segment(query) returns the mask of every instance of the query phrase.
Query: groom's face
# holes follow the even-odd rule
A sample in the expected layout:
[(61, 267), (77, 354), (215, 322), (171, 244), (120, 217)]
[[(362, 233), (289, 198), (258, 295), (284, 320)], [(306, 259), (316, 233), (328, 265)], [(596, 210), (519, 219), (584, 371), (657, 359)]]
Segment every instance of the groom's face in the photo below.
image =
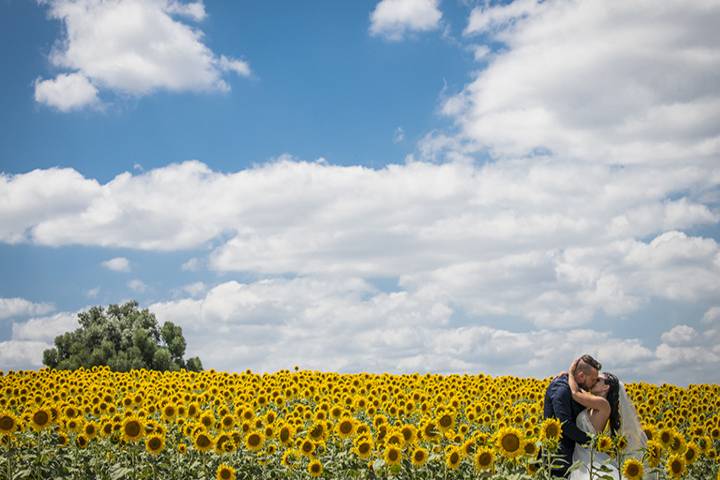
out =
[(599, 373), (597, 369), (591, 367), (587, 373), (581, 371), (576, 374), (576, 382), (586, 391), (590, 391), (594, 386), (597, 382)]

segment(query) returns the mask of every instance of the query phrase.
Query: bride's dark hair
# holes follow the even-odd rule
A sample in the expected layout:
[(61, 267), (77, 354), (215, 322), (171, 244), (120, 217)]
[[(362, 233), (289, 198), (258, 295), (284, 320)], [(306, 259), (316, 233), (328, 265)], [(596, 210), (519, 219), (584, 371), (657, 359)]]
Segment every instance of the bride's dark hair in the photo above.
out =
[(609, 420), (612, 436), (616, 435), (621, 426), (621, 422), (619, 408), (619, 381), (617, 377), (611, 373), (604, 373), (605, 381), (609, 387), (607, 394), (607, 399), (611, 409)]

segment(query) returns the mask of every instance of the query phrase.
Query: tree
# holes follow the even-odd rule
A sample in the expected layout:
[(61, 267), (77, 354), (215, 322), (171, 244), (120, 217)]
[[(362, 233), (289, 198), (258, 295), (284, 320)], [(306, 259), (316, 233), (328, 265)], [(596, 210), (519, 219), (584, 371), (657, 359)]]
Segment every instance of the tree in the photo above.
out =
[(121, 305), (109, 305), (106, 310), (98, 305), (78, 314), (79, 328), (56, 337), (55, 347), (44, 351), (43, 364), (51, 368), (74, 370), (80, 367), (90, 368), (94, 366), (108, 365), (113, 371), (124, 371), (141, 368), (156, 370), (178, 370), (183, 368), (193, 371), (202, 371), (202, 363), (198, 357), (189, 358), (186, 362), (183, 358), (186, 346), (181, 327), (166, 321), (160, 329), (153, 313), (146, 309), (140, 310), (136, 301), (131, 301)]

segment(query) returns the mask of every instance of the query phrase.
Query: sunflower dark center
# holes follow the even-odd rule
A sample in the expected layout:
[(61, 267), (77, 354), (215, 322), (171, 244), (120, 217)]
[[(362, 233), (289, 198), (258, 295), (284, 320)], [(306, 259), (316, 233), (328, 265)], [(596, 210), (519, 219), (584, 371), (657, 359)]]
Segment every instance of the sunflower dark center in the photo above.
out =
[(47, 412), (43, 411), (39, 411), (33, 414), (33, 420), (36, 424), (41, 425), (45, 425), (49, 420), (49, 416)]
[(509, 452), (513, 452), (517, 451), (520, 446), (520, 441), (518, 437), (514, 434), (508, 434), (503, 437), (502, 441), (502, 445), (505, 450)]
[(7, 415), (3, 415), (5, 416), (0, 417), (0, 430), (7, 431), (11, 430), (14, 427), (15, 423), (13, 419), (9, 416)]
[(133, 437), (135, 437), (139, 435), (141, 430), (140, 425), (139, 423), (135, 421), (130, 421), (125, 427), (125, 432), (128, 436)]

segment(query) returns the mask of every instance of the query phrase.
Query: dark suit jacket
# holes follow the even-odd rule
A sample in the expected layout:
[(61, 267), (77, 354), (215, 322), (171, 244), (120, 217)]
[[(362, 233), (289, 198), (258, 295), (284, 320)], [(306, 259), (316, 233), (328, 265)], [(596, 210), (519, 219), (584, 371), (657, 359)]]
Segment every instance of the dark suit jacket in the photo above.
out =
[(562, 424), (562, 437), (559, 447), (559, 451), (563, 456), (566, 463), (564, 467), (553, 472), (555, 476), (565, 476), (572, 463), (572, 457), (574, 449), (576, 443), (584, 444), (590, 441), (590, 437), (576, 425), (576, 420), (577, 416), (585, 407), (574, 401), (567, 380), (567, 375), (563, 375), (558, 378), (553, 380), (547, 389), (544, 400), (544, 418), (553, 417), (559, 419)]

